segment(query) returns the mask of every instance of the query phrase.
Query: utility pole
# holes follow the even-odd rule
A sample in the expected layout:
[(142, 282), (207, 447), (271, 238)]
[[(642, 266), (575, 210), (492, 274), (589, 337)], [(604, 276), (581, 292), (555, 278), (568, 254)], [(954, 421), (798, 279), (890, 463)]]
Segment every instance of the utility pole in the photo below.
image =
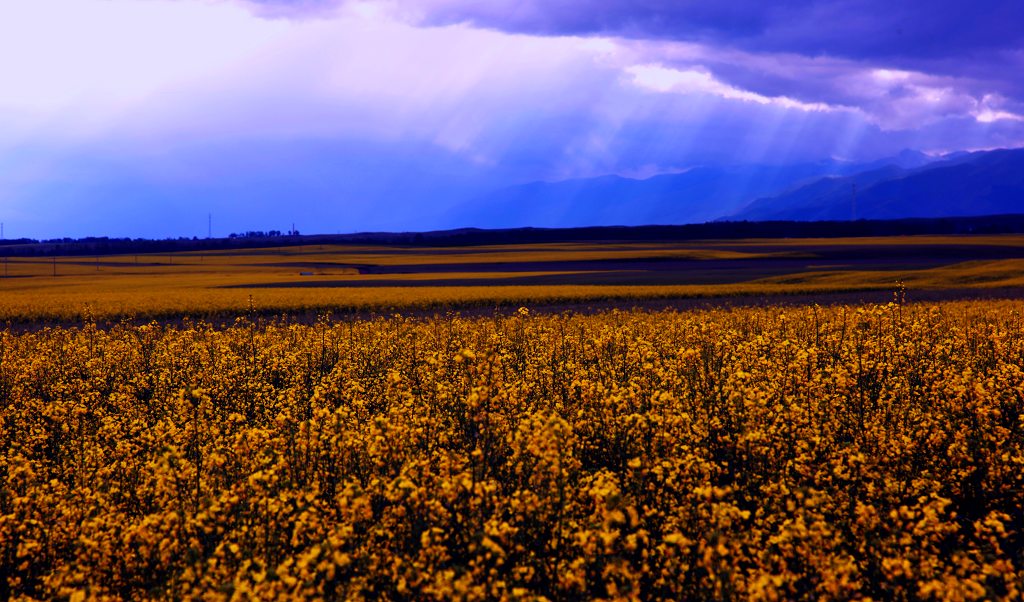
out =
[(208, 239), (212, 239), (212, 213), (208, 213)]
[(56, 257), (55, 255), (52, 259), (53, 277), (56, 277), (57, 275)]

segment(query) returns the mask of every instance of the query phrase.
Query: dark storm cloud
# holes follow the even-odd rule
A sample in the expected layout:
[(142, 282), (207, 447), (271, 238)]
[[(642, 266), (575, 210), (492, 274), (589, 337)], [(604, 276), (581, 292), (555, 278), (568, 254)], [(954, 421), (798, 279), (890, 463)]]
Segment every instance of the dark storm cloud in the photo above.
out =
[[(1019, 0), (841, 0), (831, 1), (809, 0), (734, 0), (715, 2), (702, 0), (464, 0), (400, 0), (394, 3), (430, 24), (466, 23), (509, 32), (545, 35), (602, 35), (639, 39), (698, 41), (757, 51), (788, 52), (814, 56), (822, 55), (871, 60), (955, 66), (956, 58), (995, 59), (997, 55), (1018, 53), (1024, 45), (1024, 3)], [(254, 5), (297, 14), (321, 11), (334, 6), (354, 3), (341, 0), (248, 0)]]
[(567, 1), (483, 2), (425, 1), (424, 20), (436, 24), (462, 22), (506, 31), (547, 35), (605, 35), (640, 40), (687, 41), (757, 53), (780, 53), (811, 57), (833, 57), (879, 66), (975, 80), (987, 90), (1024, 99), (1024, 1), (1018, 0), (841, 0), (837, 1), (785, 0), (777, 3), (760, 0), (732, 0), (727, 2), (644, 0)]
[(467, 2), (444, 0), (419, 2), (428, 21), (436, 23), (468, 22), (501, 30), (552, 35), (599, 34), (641, 39), (663, 39), (711, 42), (751, 50), (891, 61), (909, 60), (942, 62), (963, 55), (978, 57), (1021, 49), (1024, 38), (1024, 3), (1017, 0), (934, 0), (930, 1), (856, 0), (831, 1), (791, 0), (768, 2), (761, 0), (732, 0), (728, 2), (645, 0), (565, 1)]

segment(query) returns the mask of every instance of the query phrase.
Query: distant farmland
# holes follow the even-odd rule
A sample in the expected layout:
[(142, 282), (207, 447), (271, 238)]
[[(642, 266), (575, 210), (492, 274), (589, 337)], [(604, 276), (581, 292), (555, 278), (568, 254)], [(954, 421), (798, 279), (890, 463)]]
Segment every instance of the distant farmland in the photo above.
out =
[(75, 320), (87, 315), (113, 319), (179, 316), (214, 317), (258, 311), (262, 313), (415, 310), (592, 302), (628, 303), (656, 299), (691, 299), (874, 292), (874, 300), (900, 283), (923, 296), (964, 296), (1024, 286), (1024, 235), (999, 236), (918, 236), (863, 238), (710, 240), (672, 243), (630, 242), (592, 242), (446, 247), (342, 246), (322, 245), (149, 254), (4, 258), (0, 273), (0, 318), (8, 321)]

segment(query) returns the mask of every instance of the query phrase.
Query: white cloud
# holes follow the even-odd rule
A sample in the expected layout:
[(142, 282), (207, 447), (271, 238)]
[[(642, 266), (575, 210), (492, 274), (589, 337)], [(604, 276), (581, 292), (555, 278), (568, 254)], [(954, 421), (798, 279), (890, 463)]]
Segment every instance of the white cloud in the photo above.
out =
[(672, 92), (686, 94), (707, 94), (729, 100), (734, 100), (803, 111), (827, 111), (842, 110), (846, 107), (836, 107), (820, 102), (809, 103), (782, 96), (768, 96), (731, 86), (717, 79), (709, 72), (698, 67), (682, 70), (665, 67), (659, 64), (645, 64), (628, 67), (625, 71), (633, 77), (633, 81), (637, 86), (659, 92)]
[(974, 116), (979, 123), (991, 123), (1004, 120), (1015, 121), (1024, 121), (1024, 116), (1006, 111), (1001, 111), (989, 109), (982, 109), (975, 113)]
[(830, 109), (857, 111), (868, 122), (887, 132), (916, 130), (948, 119), (972, 118), (983, 123), (1014, 119), (1020, 112), (1005, 99), (990, 92), (991, 82), (946, 76), (827, 56), (806, 56), (784, 53), (753, 53), (726, 47), (716, 47), (698, 43), (648, 41), (622, 42), (629, 51), (638, 84), (646, 84), (650, 89), (678, 91), (688, 89), (721, 97), (806, 110)]
[(973, 114), (977, 122), (987, 124), (1002, 121), (1011, 121), (1024, 122), (1024, 115), (1006, 109), (1005, 106), (1009, 102), (1004, 97), (994, 94), (990, 94), (984, 96), (978, 103)]

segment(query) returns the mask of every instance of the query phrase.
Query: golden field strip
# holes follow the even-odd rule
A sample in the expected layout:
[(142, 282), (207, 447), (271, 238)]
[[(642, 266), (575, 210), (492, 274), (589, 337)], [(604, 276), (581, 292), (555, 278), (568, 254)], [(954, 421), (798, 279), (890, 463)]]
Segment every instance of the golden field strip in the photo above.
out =
[(590, 315), (518, 313), (485, 317), (383, 318), (342, 322), (238, 321), (221, 329), (202, 323), (53, 327), (20, 332), (0, 329), (0, 598), (84, 600), (282, 599), (423, 600), (1020, 600), (1024, 563), (1024, 301), (962, 302), (780, 308), (776, 307), (685, 312), (612, 311)]
[(432, 248), (313, 245), (283, 248), (136, 255), (57, 257), (7, 257), (0, 266), (0, 321), (16, 322), (81, 320), (86, 316), (147, 319), (187, 315), (211, 318), (256, 310), (262, 313), (421, 309), (471, 305), (484, 306), (590, 301), (807, 293), (866, 290), (892, 290), (900, 280), (911, 290), (1008, 287), (1024, 286), (1024, 237), (1016, 236), (926, 237), (704, 241), (677, 243), (578, 243)]

